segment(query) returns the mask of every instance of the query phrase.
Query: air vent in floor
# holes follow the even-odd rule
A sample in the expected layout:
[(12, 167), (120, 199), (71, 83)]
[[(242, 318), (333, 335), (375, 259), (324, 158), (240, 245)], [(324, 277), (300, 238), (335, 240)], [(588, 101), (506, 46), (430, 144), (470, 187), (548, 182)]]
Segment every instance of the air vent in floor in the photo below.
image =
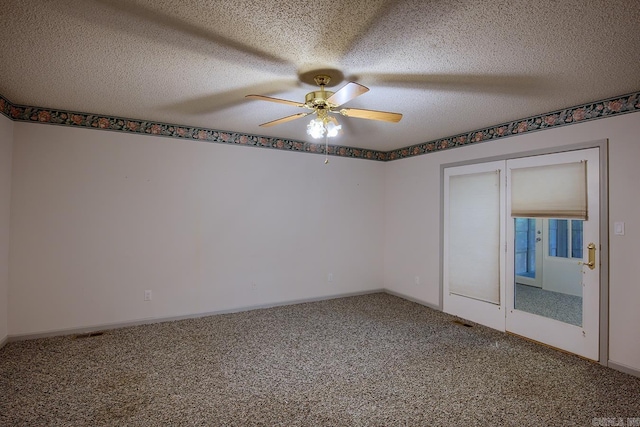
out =
[(465, 327), (473, 327), (473, 325), (466, 323), (460, 320), (453, 320), (453, 323), (455, 323)]
[(105, 333), (103, 332), (89, 332), (91, 333), (79, 334), (75, 335), (74, 339), (81, 339), (94, 337), (103, 335)]

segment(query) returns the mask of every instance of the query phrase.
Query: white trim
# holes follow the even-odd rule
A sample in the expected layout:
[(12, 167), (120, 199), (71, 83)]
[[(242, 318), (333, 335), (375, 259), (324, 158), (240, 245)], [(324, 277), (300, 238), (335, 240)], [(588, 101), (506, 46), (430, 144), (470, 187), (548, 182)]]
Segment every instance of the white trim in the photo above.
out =
[(640, 377), (640, 370), (636, 369), (620, 363), (609, 360), (607, 365), (608, 367), (613, 369), (633, 376)]
[(422, 300), (418, 298), (412, 297), (399, 292), (393, 291), (386, 289), (382, 291), (390, 295), (398, 297), (402, 299), (422, 305), (428, 308), (442, 312), (442, 308), (437, 305)]
[(142, 325), (205, 317), (216, 315), (236, 313), (241, 312), (262, 309), (320, 301), (385, 292), (385, 289), (374, 289), (376, 290), (359, 291), (305, 299), (292, 300), (276, 303), (241, 307), (230, 309), (184, 315), (180, 316), (149, 318), (136, 320), (128, 322), (119, 322), (106, 324), (75, 328), (56, 330), (40, 333), (16, 335), (10, 335), (4, 340), (6, 343), (20, 341), (68, 335), (83, 334), (92, 332), (109, 330)]

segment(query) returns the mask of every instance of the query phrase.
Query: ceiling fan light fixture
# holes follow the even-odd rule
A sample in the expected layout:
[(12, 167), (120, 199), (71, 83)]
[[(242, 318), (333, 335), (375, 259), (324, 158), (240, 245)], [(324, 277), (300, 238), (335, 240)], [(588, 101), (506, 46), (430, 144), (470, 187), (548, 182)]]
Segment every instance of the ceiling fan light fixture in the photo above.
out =
[(315, 139), (319, 139), (325, 136), (328, 137), (336, 137), (341, 130), (342, 126), (331, 121), (324, 120), (320, 118), (313, 118), (307, 126), (307, 134)]
[(326, 127), (328, 137), (334, 137), (338, 135), (341, 130), (342, 126), (336, 124), (332, 122), (329, 122)]
[(313, 118), (307, 126), (307, 134), (316, 139), (322, 138), (327, 130), (323, 121), (318, 118)]
[(304, 103), (260, 95), (251, 94), (245, 96), (248, 98), (286, 104), (309, 110), (309, 112), (295, 114), (259, 125), (267, 127), (287, 122), (313, 114), (317, 115), (307, 124), (307, 134), (315, 139), (335, 137), (341, 133), (342, 127), (330, 113), (351, 117), (389, 122), (399, 122), (403, 114), (354, 108), (339, 109), (342, 105), (369, 91), (367, 87), (355, 82), (349, 82), (336, 92), (328, 91), (324, 89), (332, 79), (329, 74), (319, 73), (313, 77), (315, 83), (320, 86), (320, 90), (312, 91), (306, 94)]

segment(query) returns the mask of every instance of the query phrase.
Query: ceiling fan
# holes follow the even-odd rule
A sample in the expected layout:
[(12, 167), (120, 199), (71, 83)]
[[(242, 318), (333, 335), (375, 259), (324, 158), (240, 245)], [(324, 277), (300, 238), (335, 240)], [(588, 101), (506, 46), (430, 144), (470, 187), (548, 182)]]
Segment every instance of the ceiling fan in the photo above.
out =
[(352, 108), (341, 108), (342, 105), (369, 91), (367, 87), (354, 82), (349, 82), (336, 92), (324, 90), (332, 78), (326, 74), (316, 74), (313, 79), (320, 89), (306, 94), (304, 103), (254, 94), (246, 95), (247, 98), (286, 104), (306, 109), (310, 111), (295, 114), (261, 124), (262, 127), (268, 127), (284, 123), (314, 114), (318, 116), (312, 120), (307, 127), (307, 133), (315, 138), (336, 136), (341, 129), (334, 115), (338, 114), (343, 116), (397, 123), (401, 120), (402, 114), (398, 113)]

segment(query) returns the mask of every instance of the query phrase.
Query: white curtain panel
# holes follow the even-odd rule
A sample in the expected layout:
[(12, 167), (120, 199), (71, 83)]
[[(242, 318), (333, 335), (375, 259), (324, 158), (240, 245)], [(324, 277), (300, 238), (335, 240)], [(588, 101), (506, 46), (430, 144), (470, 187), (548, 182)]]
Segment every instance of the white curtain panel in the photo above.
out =
[(550, 218), (569, 218), (587, 220), (587, 206), (586, 162), (579, 162), (511, 169), (511, 217)]
[(500, 267), (499, 257), (500, 245), (500, 171), (492, 171), (472, 174), (450, 176), (449, 181), (449, 252), (448, 256), (449, 292), (455, 294), (500, 305), (499, 279)]

